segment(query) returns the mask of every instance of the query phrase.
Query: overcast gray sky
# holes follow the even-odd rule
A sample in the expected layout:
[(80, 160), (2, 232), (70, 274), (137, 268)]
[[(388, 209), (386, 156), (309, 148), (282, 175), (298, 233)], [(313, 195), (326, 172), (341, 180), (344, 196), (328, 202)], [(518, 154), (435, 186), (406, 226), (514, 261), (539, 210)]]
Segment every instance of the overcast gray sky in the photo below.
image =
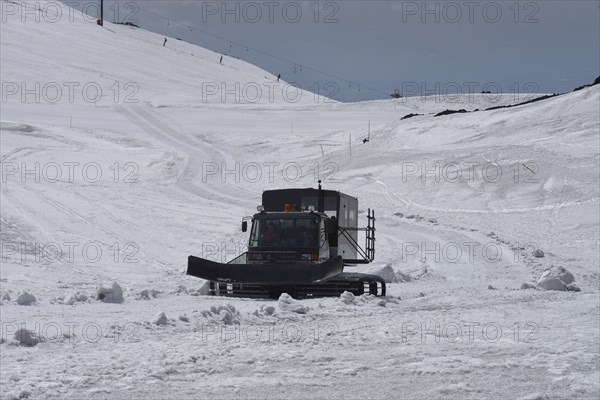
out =
[[(207, 48), (246, 60), (303, 87), (334, 95), (338, 100), (351, 101), (386, 98), (397, 88), (406, 95), (416, 94), (424, 90), (430, 92), (480, 92), (485, 89), (495, 92), (567, 92), (580, 85), (590, 83), (600, 74), (600, 1), (439, 1), (435, 2), (405, 1), (123, 1), (105, 0), (105, 20), (132, 20), (145, 29), (176, 37)], [(228, 38), (230, 42), (210, 35)], [(131, 9), (134, 16), (127, 17)]]

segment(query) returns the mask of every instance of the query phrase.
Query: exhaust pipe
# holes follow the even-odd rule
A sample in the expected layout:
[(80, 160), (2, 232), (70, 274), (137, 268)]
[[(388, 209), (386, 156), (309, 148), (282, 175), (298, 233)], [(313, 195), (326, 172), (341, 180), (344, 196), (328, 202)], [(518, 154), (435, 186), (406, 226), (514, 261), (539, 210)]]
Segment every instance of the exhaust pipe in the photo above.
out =
[(323, 181), (319, 180), (318, 183), (318, 212), (323, 213), (324, 213), (324, 193), (322, 189), (321, 182)]

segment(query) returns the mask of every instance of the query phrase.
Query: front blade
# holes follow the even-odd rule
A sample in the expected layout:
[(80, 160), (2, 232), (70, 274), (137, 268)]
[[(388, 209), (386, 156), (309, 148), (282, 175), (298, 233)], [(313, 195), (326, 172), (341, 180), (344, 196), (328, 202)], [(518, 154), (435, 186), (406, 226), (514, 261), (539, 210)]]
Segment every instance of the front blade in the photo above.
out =
[(320, 264), (308, 262), (261, 264), (223, 264), (189, 255), (187, 274), (193, 276), (207, 280), (228, 283), (246, 283), (276, 285), (289, 285), (318, 282), (325, 279), (330, 278), (341, 273), (343, 269), (343, 261), (341, 256)]

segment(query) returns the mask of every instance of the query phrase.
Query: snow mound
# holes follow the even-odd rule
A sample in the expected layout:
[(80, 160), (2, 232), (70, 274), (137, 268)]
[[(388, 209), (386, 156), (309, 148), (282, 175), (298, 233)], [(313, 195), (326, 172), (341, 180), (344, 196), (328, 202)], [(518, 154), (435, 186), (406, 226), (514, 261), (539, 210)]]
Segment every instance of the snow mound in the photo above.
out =
[(91, 302), (92, 298), (86, 294), (78, 291), (68, 296), (64, 296), (54, 297), (49, 298), (49, 302), (52, 304), (70, 305), (74, 305), (78, 303), (87, 303)]
[(1, 305), (4, 301), (9, 302), (11, 299), (10, 295), (7, 291), (0, 296), (0, 303)]
[(385, 307), (387, 302), (386, 300), (378, 298), (371, 294), (364, 294), (359, 296), (355, 296), (352, 292), (345, 291), (340, 295), (339, 302), (340, 302), (346, 305), (353, 305), (355, 306), (376, 303), (379, 306)]
[(384, 279), (386, 283), (398, 283), (398, 278), (396, 273), (389, 263), (382, 266), (376, 266), (370, 269), (367, 273), (379, 276)]
[(534, 257), (539, 258), (544, 258), (545, 256), (544, 252), (542, 250), (538, 249), (537, 248), (533, 254)]
[(425, 280), (446, 280), (445, 276), (441, 274), (430, 269), (429, 265), (424, 263), (414, 268), (403, 271), (397, 271), (396, 276), (397, 282), (403, 283), (410, 282)]
[(532, 284), (526, 283), (522, 283), (520, 289), (522, 290), (535, 289), (536, 286)]
[(145, 289), (141, 291), (137, 294), (137, 299), (144, 300), (151, 300), (149, 299), (157, 298), (160, 293), (161, 292), (155, 289)]
[(194, 290), (190, 290), (189, 295), (193, 296), (208, 295), (210, 292), (210, 283), (211, 282), (207, 281), (199, 288)]
[(19, 292), (16, 299), (17, 304), (21, 305), (25, 305), (27, 306), (36, 303), (36, 299), (34, 295), (28, 292), (24, 291), (23, 292)]
[(189, 322), (189, 317), (185, 314), (183, 314), (178, 317), (180, 321), (187, 322)]
[(545, 270), (537, 281), (537, 287), (546, 290), (553, 290), (564, 291), (568, 290), (579, 291), (577, 287), (574, 284), (574, 276), (562, 266), (555, 266), (553, 265)]
[(269, 316), (273, 315), (275, 311), (276, 310), (274, 306), (270, 306), (262, 305), (260, 307), (255, 310), (252, 314), (258, 317)]
[(161, 326), (168, 325), (168, 319), (165, 313), (163, 312), (159, 312), (159, 313), (155, 315), (151, 322), (156, 325)]
[(102, 301), (106, 303), (123, 303), (124, 300), (123, 295), (123, 289), (119, 286), (117, 282), (113, 282), (112, 286), (110, 288), (106, 288), (102, 286), (99, 286), (96, 291), (95, 299)]
[(40, 343), (41, 339), (34, 334), (33, 332), (23, 328), (16, 330), (14, 335), (14, 339), (21, 345), (29, 347), (33, 347)]
[(566, 288), (568, 290), (566, 291), (580, 292), (581, 290), (576, 284), (572, 283), (570, 284), (568, 284)]
[(188, 294), (188, 289), (183, 285), (179, 285), (175, 291), (174, 291), (170, 293), (177, 294)]
[(210, 311), (201, 311), (202, 316), (206, 318), (211, 319), (215, 322), (226, 325), (240, 325), (240, 315), (233, 305), (227, 304), (228, 305), (211, 306)]
[(300, 314), (305, 314), (308, 312), (309, 308), (305, 306), (300, 302), (294, 299), (287, 293), (282, 293), (278, 300), (278, 306), (280, 310), (292, 312)]
[(396, 282), (404, 283), (412, 281), (412, 280), (411, 276), (401, 271), (397, 271), (396, 274)]
[(89, 300), (89, 296), (85, 294), (78, 291), (64, 299), (62, 303), (66, 305), (73, 305), (77, 303), (83, 302), (87, 302)]
[(208, 281), (206, 281), (200, 288), (195, 291), (201, 295), (208, 295), (210, 292), (210, 282)]
[(340, 301), (345, 304), (350, 305), (356, 305), (357, 303), (355, 295), (350, 292), (346, 291), (344, 291), (340, 296)]

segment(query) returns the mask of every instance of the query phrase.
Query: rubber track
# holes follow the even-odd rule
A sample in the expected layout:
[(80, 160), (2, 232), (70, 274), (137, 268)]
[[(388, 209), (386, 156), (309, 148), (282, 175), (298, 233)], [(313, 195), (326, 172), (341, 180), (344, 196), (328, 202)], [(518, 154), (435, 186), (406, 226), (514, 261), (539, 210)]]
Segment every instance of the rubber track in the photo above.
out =
[(327, 297), (338, 297), (345, 291), (351, 292), (355, 295), (370, 294), (377, 296), (386, 296), (386, 287), (385, 282), (381, 276), (356, 273), (342, 273), (332, 278), (318, 283), (289, 286), (272, 286), (253, 284), (229, 284), (225, 283), (211, 282), (211, 295), (229, 297), (270, 298), (277, 298), (283, 293), (287, 293), (296, 298)]

